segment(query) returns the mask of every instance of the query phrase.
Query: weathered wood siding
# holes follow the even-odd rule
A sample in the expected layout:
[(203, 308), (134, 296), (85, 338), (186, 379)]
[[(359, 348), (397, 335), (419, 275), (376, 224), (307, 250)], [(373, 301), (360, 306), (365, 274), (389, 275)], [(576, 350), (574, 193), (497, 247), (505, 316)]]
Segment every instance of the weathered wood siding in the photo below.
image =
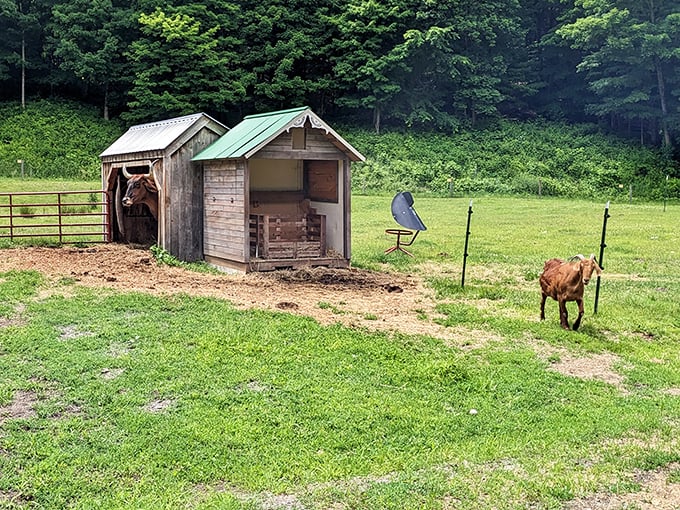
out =
[(204, 164), (204, 190), (203, 194), (204, 212), (204, 232), (203, 249), (206, 256), (244, 263), (248, 261), (246, 249), (249, 245), (247, 204), (248, 198), (245, 162), (240, 160), (221, 160)]
[(324, 132), (320, 130), (307, 128), (305, 149), (292, 149), (292, 134), (289, 132), (284, 132), (259, 151), (252, 157), (267, 159), (288, 159), (321, 160), (340, 160), (345, 159), (345, 154), (332, 144), (330, 139), (326, 137)]
[(166, 159), (161, 202), (162, 210), (160, 217), (163, 225), (159, 225), (161, 246), (174, 256), (183, 261), (195, 261), (203, 259), (203, 178), (201, 166), (192, 164), (191, 158), (218, 138), (217, 134), (207, 129), (202, 129), (189, 140), (184, 140), (168, 149)]

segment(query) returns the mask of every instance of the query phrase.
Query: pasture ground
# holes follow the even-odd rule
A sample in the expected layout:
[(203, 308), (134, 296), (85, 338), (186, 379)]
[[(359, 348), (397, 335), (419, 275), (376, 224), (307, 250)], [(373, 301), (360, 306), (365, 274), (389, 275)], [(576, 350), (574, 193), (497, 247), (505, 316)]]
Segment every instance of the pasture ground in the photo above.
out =
[[(355, 215), (357, 263), (372, 269), (287, 271), (245, 275), (199, 273), (156, 263), (148, 251), (119, 246), (0, 249), (0, 475), (0, 508), (64, 507), (282, 509), (467, 509), (668, 510), (680, 508), (680, 324), (677, 209), (655, 219), (649, 208), (622, 207), (611, 222), (600, 313), (592, 315), (593, 284), (586, 290), (586, 315), (580, 332), (561, 331), (554, 302), (547, 303), (545, 323), (538, 320), (537, 265), (545, 253), (561, 256), (588, 236), (590, 247), (599, 241), (599, 207), (590, 225), (553, 224), (537, 217), (558, 218), (572, 204), (535, 201), (521, 205), (535, 221), (512, 218), (521, 201), (481, 200), (473, 218), (473, 246), (466, 288), (459, 289), (459, 258), (447, 233), (459, 227), (435, 220), (441, 199), (416, 203), (432, 227), (414, 247), (415, 259), (381, 256), (389, 240), (373, 234), (389, 224), (370, 212), (373, 201), (357, 196), (362, 213)], [(455, 218), (462, 219), (468, 202), (455, 202)], [(484, 205), (502, 212), (486, 220)]]

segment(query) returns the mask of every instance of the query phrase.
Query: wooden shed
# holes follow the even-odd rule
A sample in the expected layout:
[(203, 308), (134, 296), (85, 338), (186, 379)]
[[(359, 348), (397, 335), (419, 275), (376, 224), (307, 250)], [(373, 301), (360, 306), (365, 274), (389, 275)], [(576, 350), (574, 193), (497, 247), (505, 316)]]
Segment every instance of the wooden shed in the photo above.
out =
[(193, 161), (202, 164), (203, 184), (203, 253), (206, 261), (217, 267), (249, 272), (304, 266), (348, 267), (351, 253), (351, 162), (366, 159), (306, 106), (287, 110), (248, 116), (209, 147), (193, 157)]
[[(192, 157), (206, 148), (228, 131), (227, 127), (204, 113), (185, 116), (141, 125), (133, 126), (100, 155), (102, 167), (102, 183), (110, 198), (106, 213), (111, 227), (112, 241), (150, 245), (155, 243), (180, 260), (194, 261), (203, 259), (203, 177), (200, 166), (192, 163)], [(127, 180), (121, 171), (124, 167), (129, 174), (146, 173), (152, 168), (158, 190), (158, 216), (156, 221), (145, 204), (123, 207), (121, 201), (126, 192)]]

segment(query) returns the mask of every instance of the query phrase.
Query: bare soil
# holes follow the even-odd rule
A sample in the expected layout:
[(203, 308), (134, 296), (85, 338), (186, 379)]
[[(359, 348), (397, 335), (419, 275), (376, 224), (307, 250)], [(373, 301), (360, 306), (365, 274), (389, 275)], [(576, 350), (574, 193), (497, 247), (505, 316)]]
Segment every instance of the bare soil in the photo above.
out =
[(323, 267), (244, 274), (212, 274), (195, 272), (183, 268), (157, 264), (148, 250), (131, 248), (119, 243), (86, 248), (68, 247), (55, 248), (35, 247), (0, 250), (0, 272), (31, 269), (41, 272), (55, 283), (64, 278), (73, 278), (81, 285), (164, 295), (183, 293), (195, 296), (208, 296), (228, 300), (240, 309), (253, 309), (284, 310), (288, 312), (312, 317), (322, 324), (341, 323), (349, 326), (386, 331), (399, 331), (409, 334), (421, 334), (453, 339), (456, 335), (434, 322), (434, 301), (420, 279), (416, 277), (367, 271), (356, 269), (332, 269)]

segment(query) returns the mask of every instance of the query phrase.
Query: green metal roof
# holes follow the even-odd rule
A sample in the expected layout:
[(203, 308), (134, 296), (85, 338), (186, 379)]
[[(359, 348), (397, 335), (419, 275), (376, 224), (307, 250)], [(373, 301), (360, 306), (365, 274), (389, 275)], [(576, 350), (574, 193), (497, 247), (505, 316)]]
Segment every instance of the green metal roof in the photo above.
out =
[(293, 127), (301, 127), (308, 119), (313, 128), (322, 129), (333, 143), (355, 161), (364, 161), (364, 157), (343, 139), (315, 114), (309, 107), (304, 106), (297, 108), (247, 116), (237, 125), (208, 147), (192, 158), (192, 161), (201, 161), (219, 159), (230, 159), (249, 158), (283, 132)]

